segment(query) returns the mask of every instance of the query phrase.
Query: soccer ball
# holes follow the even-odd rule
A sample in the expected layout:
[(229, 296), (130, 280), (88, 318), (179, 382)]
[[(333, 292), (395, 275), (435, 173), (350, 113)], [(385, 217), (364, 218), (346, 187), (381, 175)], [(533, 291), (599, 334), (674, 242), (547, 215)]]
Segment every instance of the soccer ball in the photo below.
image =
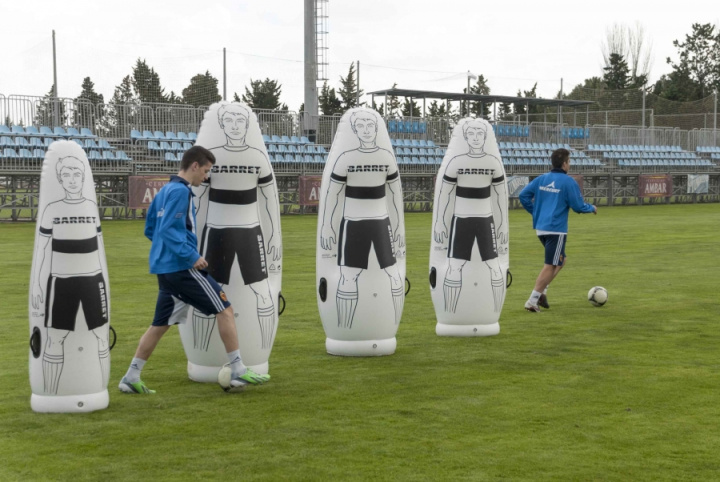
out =
[(588, 295), (588, 300), (593, 306), (598, 307), (603, 306), (607, 302), (608, 298), (608, 293), (606, 289), (600, 286), (595, 286), (589, 290)]
[(220, 370), (218, 374), (218, 382), (221, 386), (223, 388), (227, 390), (230, 388), (231, 379), (232, 375), (232, 371), (229, 365), (224, 365)]

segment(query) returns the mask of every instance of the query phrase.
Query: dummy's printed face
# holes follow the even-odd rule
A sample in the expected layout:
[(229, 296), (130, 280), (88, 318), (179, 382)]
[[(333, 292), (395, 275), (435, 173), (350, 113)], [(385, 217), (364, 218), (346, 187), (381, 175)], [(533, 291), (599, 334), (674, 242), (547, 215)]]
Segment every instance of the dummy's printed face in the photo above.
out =
[(70, 193), (75, 194), (81, 193), (83, 187), (84, 175), (79, 169), (65, 167), (60, 170), (59, 179), (64, 190)]
[(377, 125), (375, 121), (370, 119), (363, 119), (361, 118), (356, 120), (353, 127), (356, 133), (361, 140), (366, 143), (371, 143), (375, 141), (377, 133)]
[(227, 137), (234, 140), (241, 140), (245, 138), (247, 132), (248, 122), (247, 118), (241, 114), (230, 112), (223, 113), (222, 122), (222, 127)]
[(477, 149), (484, 147), (485, 137), (485, 132), (483, 129), (476, 127), (468, 127), (465, 134), (465, 138), (470, 146)]

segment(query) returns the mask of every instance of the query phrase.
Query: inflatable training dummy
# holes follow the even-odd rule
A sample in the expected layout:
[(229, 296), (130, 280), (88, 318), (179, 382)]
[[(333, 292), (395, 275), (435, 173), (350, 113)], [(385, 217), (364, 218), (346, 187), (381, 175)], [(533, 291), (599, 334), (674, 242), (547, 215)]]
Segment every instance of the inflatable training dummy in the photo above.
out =
[[(208, 181), (192, 189), (196, 196), (199, 251), (208, 263), (207, 271), (222, 287), (233, 307), (243, 363), (258, 373), (268, 373), (268, 363), (278, 324), (278, 303), (280, 299), (282, 251), (278, 195), (276, 182), (256, 116), (248, 106), (242, 103), (219, 102), (210, 106), (205, 114), (195, 143), (209, 149), (217, 157)], [(188, 360), (188, 375), (193, 380), (203, 382), (216, 382), (219, 370), (227, 361), (225, 350), (216, 327), (216, 319), (191, 308), (188, 314), (188, 322), (180, 325), (180, 334)]]
[(326, 335), (326, 351), (333, 355), (356, 356), (391, 355), (396, 349), (396, 334), (403, 310), (405, 273), (406, 269), (402, 188), (392, 147), (382, 116), (367, 108), (357, 108), (346, 112), (339, 122), (323, 175), (319, 206), (316, 258), (317, 297), (320, 315)]
[(489, 336), (499, 334), (499, 320), (506, 292), (506, 282), (509, 265), (508, 234), (508, 200), (505, 174), (494, 133), (489, 123), (480, 119), (464, 118), (456, 126), (437, 176), (434, 195), (433, 224), (430, 258), (430, 276), (431, 294), (437, 318), (436, 333), (441, 336)]
[(29, 362), (30, 385), (32, 390), (31, 407), (35, 412), (87, 412), (105, 409), (109, 402), (107, 387), (110, 368), (109, 340), (110, 302), (106, 259), (93, 177), (86, 155), (80, 145), (70, 141), (59, 141), (51, 144), (45, 156), (41, 174), (37, 224), (30, 280), (29, 304), (31, 347)]

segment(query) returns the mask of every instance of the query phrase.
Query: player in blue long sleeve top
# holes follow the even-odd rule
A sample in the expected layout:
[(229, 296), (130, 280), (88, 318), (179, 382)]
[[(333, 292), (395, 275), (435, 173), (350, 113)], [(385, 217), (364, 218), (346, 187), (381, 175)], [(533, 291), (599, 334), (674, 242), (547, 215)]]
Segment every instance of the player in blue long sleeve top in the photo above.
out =
[(198, 253), (197, 244), (195, 211), (191, 186), (199, 186), (208, 175), (216, 159), (209, 150), (195, 145), (184, 153), (178, 174), (158, 192), (147, 212), (145, 234), (152, 242), (149, 259), (150, 272), (158, 276), (159, 292), (153, 322), (141, 339), (128, 371), (119, 384), (119, 390), (128, 393), (154, 394), (140, 378), (142, 369), (162, 337), (172, 325), (186, 322), (189, 305), (209, 316), (215, 315), (220, 336), (226, 350), (232, 375), (230, 388), (263, 383), (269, 380), (270, 375), (260, 375), (247, 368), (242, 362), (233, 310), (224, 292), (218, 284), (205, 270), (208, 266), (207, 260)]
[(555, 278), (566, 263), (565, 247), (568, 230), (568, 215), (570, 209), (578, 213), (597, 213), (597, 207), (585, 203), (576, 180), (567, 175), (570, 165), (570, 151), (560, 148), (553, 152), (551, 158), (553, 168), (550, 172), (536, 178), (523, 189), (519, 196), (521, 204), (533, 216), (533, 227), (536, 231), (539, 239), (545, 248), (545, 263), (538, 276), (532, 293), (525, 305), (525, 309), (532, 312), (540, 312), (540, 307), (549, 308), (547, 297), (547, 289), (551, 281)]

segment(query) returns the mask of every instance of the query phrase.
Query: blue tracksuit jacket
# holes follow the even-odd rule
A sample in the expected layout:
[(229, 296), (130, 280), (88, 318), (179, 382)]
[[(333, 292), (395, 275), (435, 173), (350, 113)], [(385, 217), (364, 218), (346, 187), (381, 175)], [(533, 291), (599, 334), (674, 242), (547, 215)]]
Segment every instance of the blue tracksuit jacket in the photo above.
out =
[(537, 230), (561, 233), (568, 233), (568, 213), (570, 208), (579, 213), (594, 213), (593, 206), (584, 202), (577, 182), (563, 170), (558, 168), (536, 178), (523, 189), (519, 196), (520, 201), (525, 209), (533, 215), (533, 228)]
[(152, 243), (149, 256), (150, 272), (154, 274), (165, 274), (190, 269), (200, 257), (197, 247), (197, 237), (195, 231), (196, 220), (192, 199), (193, 195), (188, 182), (178, 176), (171, 176), (170, 181), (157, 194), (148, 209), (144, 234)]

